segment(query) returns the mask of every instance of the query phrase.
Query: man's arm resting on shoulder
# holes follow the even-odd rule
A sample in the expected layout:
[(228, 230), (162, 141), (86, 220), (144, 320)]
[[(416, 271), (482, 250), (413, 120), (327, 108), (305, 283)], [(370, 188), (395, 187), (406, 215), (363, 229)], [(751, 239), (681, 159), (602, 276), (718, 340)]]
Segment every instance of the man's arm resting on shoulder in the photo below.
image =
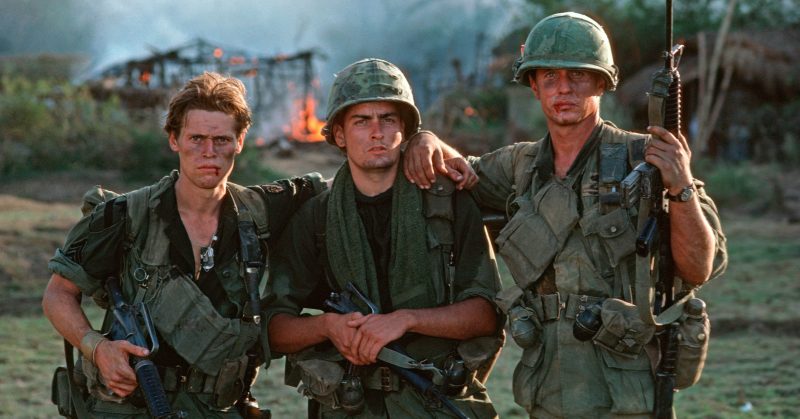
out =
[[(123, 340), (117, 341), (110, 341), (104, 338), (96, 338), (97, 333), (93, 330), (80, 305), (81, 291), (75, 284), (59, 274), (53, 273), (44, 293), (42, 304), (45, 315), (50, 321), (56, 330), (75, 347), (80, 348), (84, 356), (98, 367), (106, 385), (118, 395), (124, 397), (130, 394), (137, 386), (136, 376), (128, 362), (128, 354), (143, 357), (147, 356), (149, 351)], [(83, 339), (91, 341), (87, 346)]]
[(473, 297), (453, 304), (439, 307), (419, 309), (400, 309), (388, 314), (374, 314), (350, 321), (348, 325), (358, 329), (353, 343), (360, 364), (370, 364), (376, 362), (378, 353), (384, 346), (408, 333), (417, 333), (423, 335), (460, 340), (492, 335), (496, 331), (497, 325), (496, 312), (492, 304), (482, 297)]
[(430, 131), (420, 131), (409, 139), (404, 156), (403, 170), (406, 177), (421, 188), (428, 189), (435, 180), (435, 174), (438, 172), (451, 178), (456, 184), (458, 189), (470, 189), (478, 182), (478, 178), (474, 171), (464, 157), (457, 151), (437, 137)]

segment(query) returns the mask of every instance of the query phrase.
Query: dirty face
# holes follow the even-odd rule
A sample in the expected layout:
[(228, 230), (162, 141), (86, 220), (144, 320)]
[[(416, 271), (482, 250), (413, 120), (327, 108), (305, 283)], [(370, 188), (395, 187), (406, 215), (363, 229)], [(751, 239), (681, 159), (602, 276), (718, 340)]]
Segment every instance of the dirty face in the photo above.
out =
[(399, 163), (400, 151), (400, 145), (403, 139), (404, 123), (402, 119), (398, 105), (392, 102), (366, 102), (351, 106), (346, 111), (340, 125), (334, 126), (334, 138), (337, 145), (345, 150), (352, 172), (364, 172), (386, 171), (395, 169)]
[(235, 119), (230, 115), (217, 111), (209, 111), (193, 109), (188, 111), (181, 131), (177, 136), (172, 132), (169, 137), (170, 148), (178, 154), (181, 178), (185, 179), (197, 187), (203, 189), (213, 189), (225, 183), (233, 170), (235, 156), (242, 151), (245, 132), (237, 136), (235, 128)]
[(549, 122), (558, 125), (575, 125), (599, 113), (600, 98), (605, 90), (605, 80), (597, 73), (591, 71), (578, 69), (538, 69), (529, 73), (530, 85), (536, 98), (540, 100), (542, 109)]

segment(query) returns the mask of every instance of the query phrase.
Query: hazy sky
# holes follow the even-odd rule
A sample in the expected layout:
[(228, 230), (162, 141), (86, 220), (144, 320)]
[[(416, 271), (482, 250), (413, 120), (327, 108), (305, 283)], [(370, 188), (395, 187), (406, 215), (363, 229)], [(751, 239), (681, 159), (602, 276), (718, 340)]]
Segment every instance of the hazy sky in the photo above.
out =
[(165, 49), (182, 44), (196, 37), (202, 37), (214, 42), (243, 48), (258, 54), (270, 55), (312, 48), (317, 48), (328, 56), (327, 62), (321, 63), (323, 73), (331, 73), (360, 58), (374, 56), (402, 62), (404, 66), (436, 65), (449, 62), (457, 56), (467, 66), (472, 63), (479, 34), (485, 35), (484, 49), (491, 48), (494, 39), (505, 34), (521, 0), (446, 0), (430, 1), (408, 0), (358, 0), (344, 1), (322, 0), (205, 0), (183, 1), (157, 0), (119, 0), (92, 3), (93, 22), (97, 34), (93, 43), (95, 66), (101, 66), (148, 54), (148, 48)]

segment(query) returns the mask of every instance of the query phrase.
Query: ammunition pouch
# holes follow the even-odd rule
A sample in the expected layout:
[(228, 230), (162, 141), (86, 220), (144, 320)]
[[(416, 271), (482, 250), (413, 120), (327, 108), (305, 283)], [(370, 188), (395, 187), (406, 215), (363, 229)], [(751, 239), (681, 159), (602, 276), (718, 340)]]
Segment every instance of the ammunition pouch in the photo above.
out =
[(260, 326), (237, 319), (225, 318), (218, 313), (209, 300), (191, 280), (185, 277), (175, 277), (164, 282), (158, 287), (156, 296), (149, 304), (151, 316), (164, 340), (180, 354), (190, 365), (194, 365), (208, 375), (216, 375), (233, 363), (240, 362), (241, 356), (259, 340)]
[[(519, 210), (501, 231), (496, 241), (499, 251), (509, 270), (520, 288), (525, 289), (530, 287), (541, 275), (550, 264), (560, 247), (559, 240), (543, 217), (529, 211)], [(531, 204), (527, 199), (519, 198), (515, 202), (521, 208), (529, 208)], [(537, 238), (533, 244), (530, 240), (531, 236)], [(530, 246), (536, 246), (536, 251), (531, 251)]]
[(298, 369), (303, 384), (297, 390), (305, 396), (313, 399), (323, 405), (332, 408), (336, 408), (340, 407), (338, 398), (336, 392), (341, 383), (345, 373), (344, 369), (338, 362), (319, 359), (307, 359), (294, 362), (294, 367)]
[(248, 359), (245, 354), (235, 359), (225, 360), (216, 378), (213, 389), (213, 395), (212, 399), (216, 408), (225, 409), (234, 405), (244, 394), (247, 388), (249, 388), (249, 383), (245, 383), (246, 370), (248, 365)]
[[(73, 398), (73, 394), (67, 368), (63, 366), (60, 366), (55, 369), (51, 385), (51, 402), (57, 406), (59, 415), (70, 418), (77, 418), (78, 416)], [(78, 390), (79, 397), (83, 395), (83, 391)]]
[(601, 311), (602, 325), (593, 339), (594, 343), (617, 355), (629, 358), (636, 358), (641, 352), (644, 346), (651, 341), (655, 333), (655, 326), (647, 324), (641, 320), (636, 306), (619, 299), (609, 298), (603, 302)]
[(237, 358), (225, 360), (217, 375), (209, 375), (194, 367), (159, 367), (159, 372), (162, 378), (165, 391), (172, 392), (178, 391), (182, 388), (188, 393), (203, 393), (210, 394), (211, 406), (216, 409), (225, 410), (233, 406), (244, 394), (248, 386), (245, 380), (248, 363), (247, 355)]

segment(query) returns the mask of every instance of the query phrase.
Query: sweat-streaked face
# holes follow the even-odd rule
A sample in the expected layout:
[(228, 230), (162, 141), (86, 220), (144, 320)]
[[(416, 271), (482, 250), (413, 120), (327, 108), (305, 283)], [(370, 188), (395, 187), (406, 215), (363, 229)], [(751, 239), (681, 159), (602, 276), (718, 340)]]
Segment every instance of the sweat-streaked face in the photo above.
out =
[(396, 168), (399, 162), (400, 152), (400, 145), (403, 139), (404, 125), (398, 105), (393, 102), (381, 101), (379, 102), (366, 102), (350, 106), (346, 111), (340, 123), (333, 127), (334, 137), (337, 145), (345, 150), (352, 171), (368, 172), (373, 171), (382, 171)]
[(235, 129), (236, 124), (233, 116), (217, 111), (209, 111), (193, 109), (187, 112), (183, 126), (177, 138), (174, 133), (169, 136), (170, 148), (178, 154), (181, 177), (198, 187), (204, 189), (216, 188), (227, 180), (233, 170), (235, 156), (242, 151), (245, 132), (237, 136)]
[(550, 122), (559, 125), (573, 125), (581, 122), (599, 112), (600, 98), (605, 90), (605, 81), (601, 75), (593, 71), (578, 69), (538, 69), (528, 74), (530, 84), (535, 96), (540, 100), (543, 112)]

